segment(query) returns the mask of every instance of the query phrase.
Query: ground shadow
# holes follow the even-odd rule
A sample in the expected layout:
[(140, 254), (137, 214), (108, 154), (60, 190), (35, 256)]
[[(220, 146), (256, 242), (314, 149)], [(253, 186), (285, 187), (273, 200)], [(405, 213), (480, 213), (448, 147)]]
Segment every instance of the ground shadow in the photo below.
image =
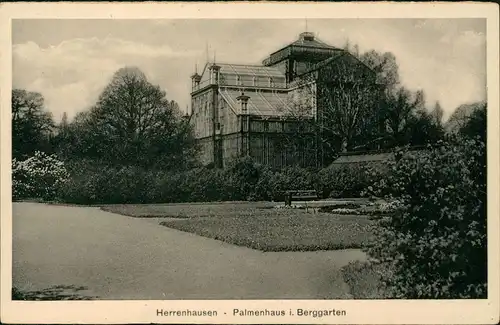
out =
[(19, 289), (15, 288), (12, 289), (12, 300), (36, 301), (59, 300), (93, 300), (98, 298), (95, 296), (90, 296), (82, 292), (88, 289), (82, 286), (66, 285), (57, 285), (40, 290), (32, 291), (20, 291)]

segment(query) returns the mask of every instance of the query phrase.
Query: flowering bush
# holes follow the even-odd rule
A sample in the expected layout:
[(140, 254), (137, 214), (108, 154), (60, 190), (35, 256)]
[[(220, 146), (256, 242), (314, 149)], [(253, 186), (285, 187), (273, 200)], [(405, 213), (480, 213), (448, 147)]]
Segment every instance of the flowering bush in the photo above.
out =
[(330, 213), (337, 214), (348, 214), (346, 215), (355, 214), (360, 214), (360, 211), (356, 209), (348, 208), (335, 208), (330, 211)]
[(376, 205), (376, 211), (382, 213), (391, 213), (399, 211), (403, 208), (402, 202), (396, 199), (394, 199), (388, 202), (382, 202)]
[(303, 209), (306, 208), (302, 205), (300, 205), (294, 204), (288, 205), (280, 204), (282, 205), (277, 205), (272, 208), (277, 209)]
[(13, 199), (37, 198), (47, 200), (51, 200), (55, 199), (61, 186), (68, 180), (68, 173), (62, 161), (58, 160), (56, 156), (37, 151), (33, 156), (21, 161), (14, 159), (12, 161), (12, 183)]
[(373, 195), (380, 197), (384, 197), (391, 202), (386, 208), (398, 211), (390, 217), (379, 220), (375, 232), (375, 240), (368, 248), (368, 254), (392, 271), (381, 274), (382, 281), (395, 298), (445, 298), (449, 299), (464, 298), (486, 298), (486, 290), (487, 253), (486, 246), (486, 151), (485, 144), (478, 140), (462, 140), (426, 150), (417, 155), (403, 152), (396, 152), (396, 161), (390, 163), (391, 172), (373, 187)]

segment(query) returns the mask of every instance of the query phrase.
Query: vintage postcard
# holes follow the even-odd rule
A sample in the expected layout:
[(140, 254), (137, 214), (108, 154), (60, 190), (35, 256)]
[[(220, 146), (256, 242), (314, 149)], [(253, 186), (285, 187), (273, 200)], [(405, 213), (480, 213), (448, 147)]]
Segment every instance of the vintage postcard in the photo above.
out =
[(495, 324), (499, 322), (499, 14), (498, 5), (491, 3), (199, 3), (5, 3), (0, 6), (1, 176), (1, 322), (11, 324), (85, 323), (92, 324), (172, 323), (221, 324)]

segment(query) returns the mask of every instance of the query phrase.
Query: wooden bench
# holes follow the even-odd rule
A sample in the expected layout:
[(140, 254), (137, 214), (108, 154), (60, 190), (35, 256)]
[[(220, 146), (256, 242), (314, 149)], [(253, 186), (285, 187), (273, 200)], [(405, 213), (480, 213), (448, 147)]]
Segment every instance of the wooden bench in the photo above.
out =
[(303, 201), (312, 200), (316, 200), (319, 198), (318, 194), (316, 190), (290, 190), (285, 192), (285, 205), (290, 206), (292, 202), (292, 201), (297, 200)]

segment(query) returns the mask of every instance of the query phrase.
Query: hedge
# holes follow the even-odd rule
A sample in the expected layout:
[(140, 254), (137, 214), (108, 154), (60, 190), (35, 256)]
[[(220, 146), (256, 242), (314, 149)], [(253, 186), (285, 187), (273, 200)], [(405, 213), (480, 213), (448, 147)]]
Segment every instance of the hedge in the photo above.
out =
[[(57, 189), (53, 187), (49, 196), (40, 194), (41, 199), (57, 199), (66, 203), (87, 204), (152, 203), (253, 200), (269, 200), (282, 201), (286, 190), (303, 190), (316, 189), (321, 197), (360, 196), (363, 189), (372, 181), (373, 177), (366, 174), (366, 167), (346, 166), (341, 168), (331, 167), (320, 170), (292, 167), (277, 170), (273, 170), (267, 166), (257, 164), (249, 157), (233, 160), (225, 169), (201, 167), (183, 171), (148, 170), (137, 166), (115, 166), (83, 160), (67, 163), (65, 169), (65, 181), (57, 183)], [(24, 184), (20, 172), (15, 172), (16, 184)], [(40, 182), (39, 191), (49, 188)], [(20, 193), (22, 187), (16, 186), (16, 193)], [(14, 160), (14, 166), (20, 165)]]

